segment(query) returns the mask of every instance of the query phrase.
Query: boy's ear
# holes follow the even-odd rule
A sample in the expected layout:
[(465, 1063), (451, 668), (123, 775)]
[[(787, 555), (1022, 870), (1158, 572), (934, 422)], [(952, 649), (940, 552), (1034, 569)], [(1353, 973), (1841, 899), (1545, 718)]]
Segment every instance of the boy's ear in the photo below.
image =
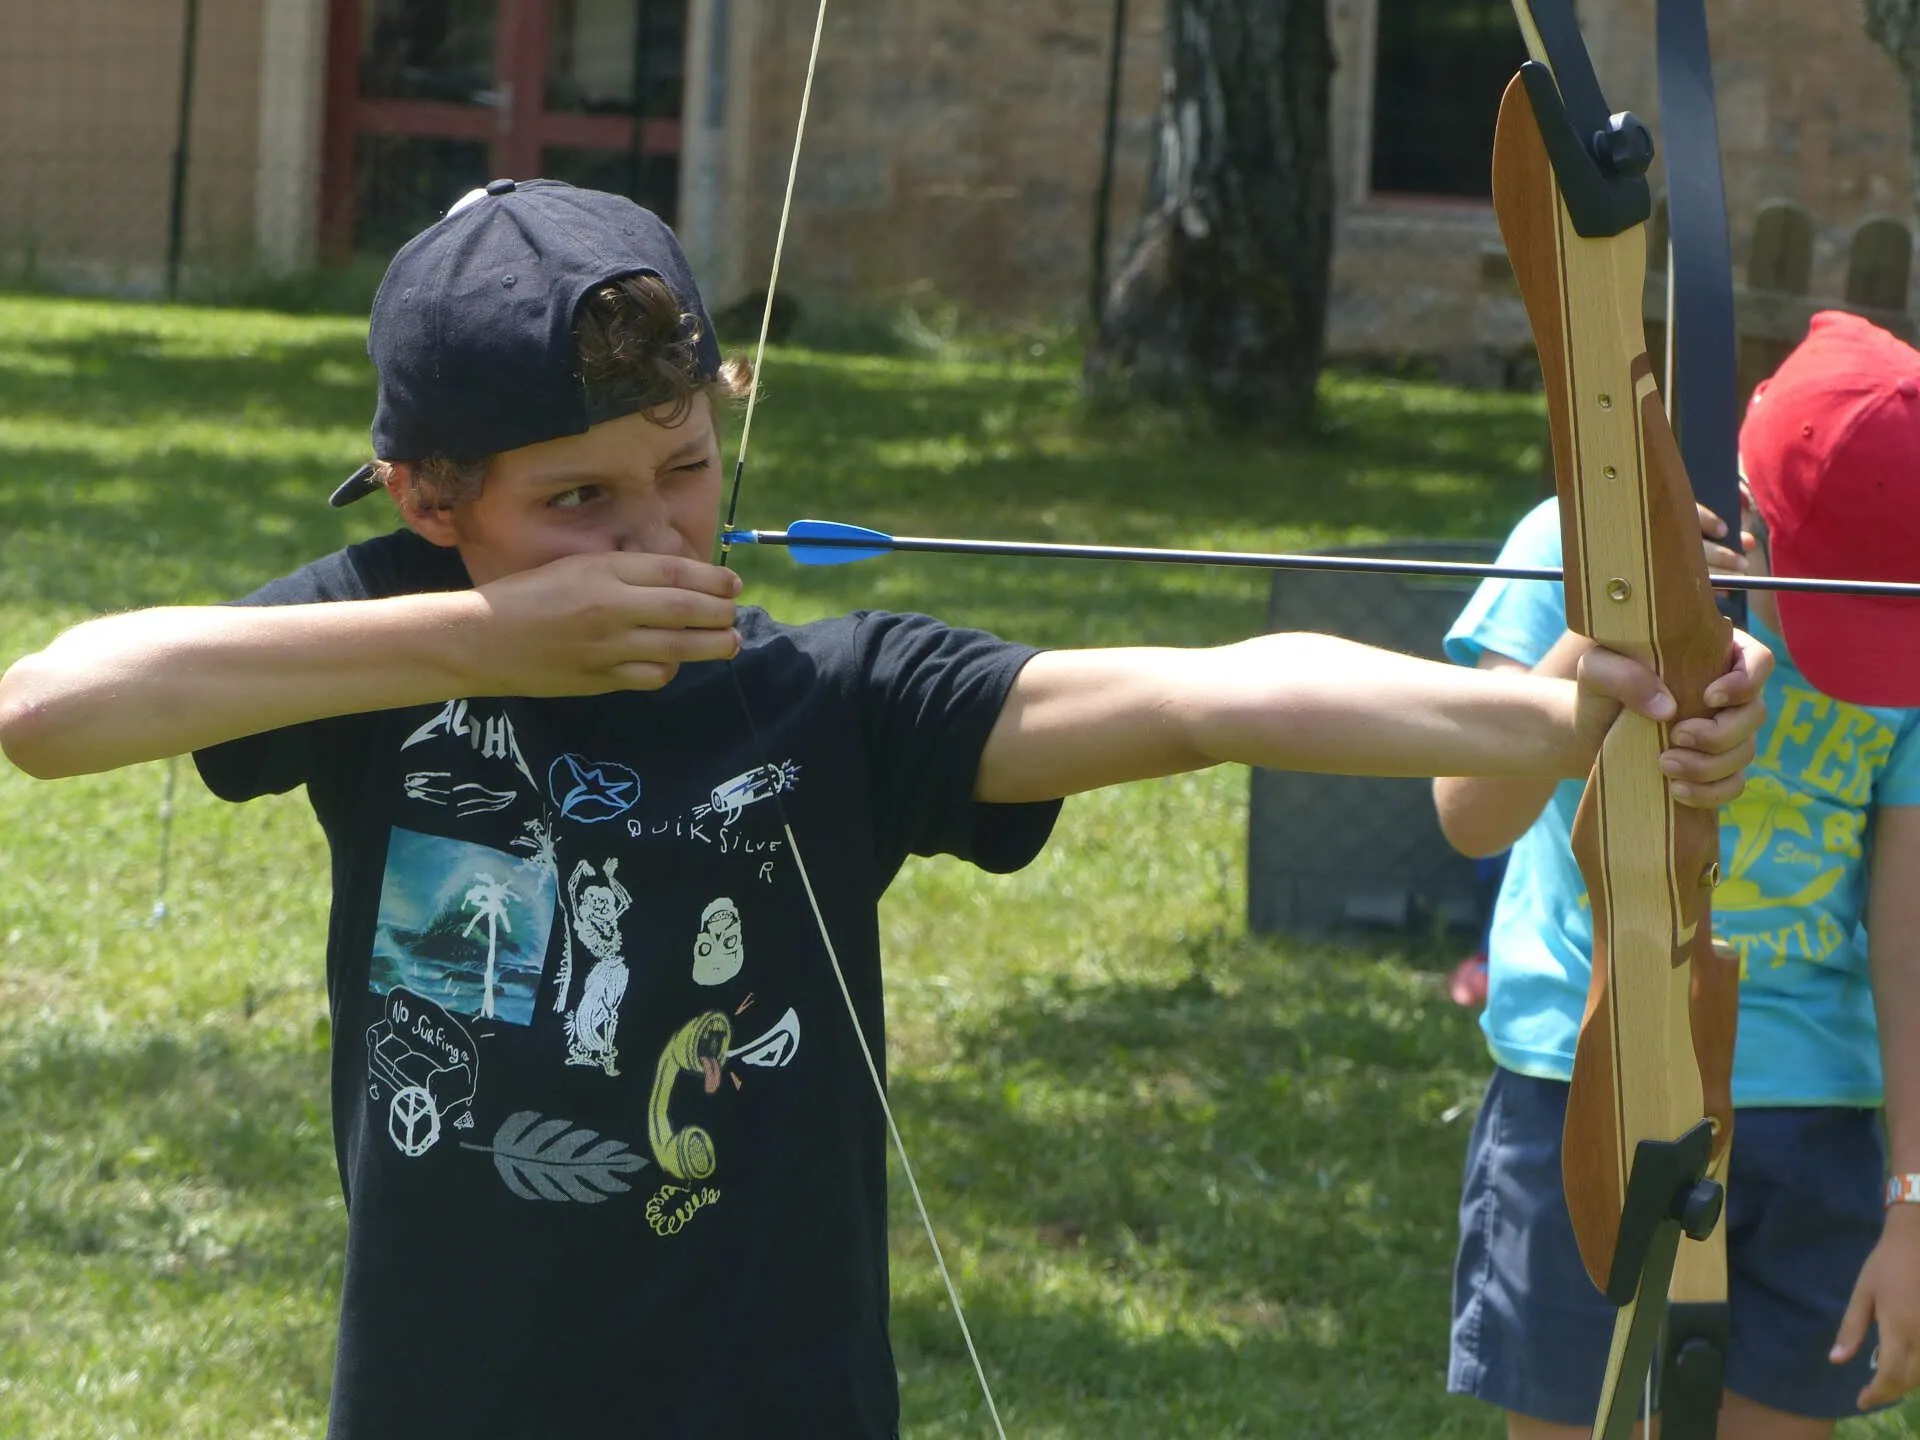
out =
[(458, 543), (449, 508), (429, 504), (423, 493), (414, 486), (412, 468), (407, 462), (395, 462), (388, 469), (385, 479), (386, 488), (404, 522), (413, 530), (431, 543), (446, 548), (454, 548)]

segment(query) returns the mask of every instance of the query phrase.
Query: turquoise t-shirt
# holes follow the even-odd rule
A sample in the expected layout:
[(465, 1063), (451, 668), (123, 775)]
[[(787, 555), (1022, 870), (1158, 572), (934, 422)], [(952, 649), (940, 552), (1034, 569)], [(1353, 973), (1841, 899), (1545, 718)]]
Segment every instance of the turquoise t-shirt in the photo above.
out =
[[(1814, 690), (1796, 668), (1781, 639), (1753, 620), (1748, 627), (1777, 657), (1764, 694), (1769, 714), (1742, 797), (1721, 811), (1722, 881), (1713, 894), (1713, 927), (1741, 956), (1741, 993), (1733, 1084), (1735, 1105), (1878, 1106), (1883, 1094), (1863, 924), (1868, 885), (1866, 841), (1874, 807), (1920, 804), (1920, 710), (1859, 707)], [(1585, 781), (1559, 783), (1542, 815), (1515, 844), (1497, 903), (1489, 946), (1489, 999), (1481, 1024), (1496, 1062), (1522, 1074), (1567, 1080), (1589, 983), (1592, 934), (1588, 895), (1570, 848), (1571, 828)], [(1565, 631), (1564, 592), (1560, 582), (1489, 580), (1480, 586), (1446, 637), (1449, 658), (1471, 666), (1488, 650), (1530, 666), (1539, 662)], [(1562, 561), (1557, 502), (1548, 500), (1527, 515), (1508, 538), (1500, 564), (1557, 567)]]

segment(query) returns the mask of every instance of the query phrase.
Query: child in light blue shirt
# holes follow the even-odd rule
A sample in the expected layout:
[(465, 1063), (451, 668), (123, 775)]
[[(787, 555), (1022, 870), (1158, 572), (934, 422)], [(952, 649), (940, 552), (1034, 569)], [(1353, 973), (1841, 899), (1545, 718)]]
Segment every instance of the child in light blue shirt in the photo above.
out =
[[(1899, 1204), (1900, 1224), (1882, 1223), (1886, 1160), (1878, 1112), (1890, 1090), (1889, 1120), (1920, 1121), (1908, 1053), (1920, 1047), (1920, 929), (1920, 778), (1920, 634), (1920, 606), (1854, 598), (1755, 594), (1749, 627), (1778, 657), (1764, 696), (1769, 713), (1743, 795), (1722, 810), (1722, 881), (1712, 896), (1714, 929), (1741, 957), (1741, 994), (1732, 1091), (1736, 1108), (1727, 1212), (1731, 1326), (1723, 1432), (1820, 1440), (1840, 1417), (1893, 1400), (1920, 1380), (1920, 1206)], [(1470, 855), (1513, 848), (1491, 926), (1485, 1033), (1496, 1068), (1471, 1141), (1462, 1205), (1449, 1388), (1502, 1406), (1512, 1440), (1587, 1433), (1596, 1408), (1614, 1313), (1584, 1274), (1567, 1214), (1559, 1164), (1568, 1082), (1591, 973), (1592, 911), (1569, 841), (1584, 782), (1533, 784), (1453, 779), (1435, 782), (1443, 830)], [(1857, 317), (1829, 312), (1755, 398), (1742, 434), (1748, 555), (1709, 546), (1710, 559), (1752, 571), (1914, 579), (1920, 568), (1920, 353)], [(1461, 664), (1568, 674), (1589, 642), (1568, 633), (1559, 582), (1488, 580), (1448, 633), (1448, 655)], [(1546, 501), (1514, 528), (1499, 563), (1559, 567), (1562, 557), (1558, 503)], [(1910, 1138), (1891, 1125), (1896, 1173), (1920, 1172), (1920, 1130)], [(1863, 1342), (1869, 1320), (1878, 1320), (1879, 1351)], [(1863, 922), (1871, 899), (1875, 920), (1871, 952)]]

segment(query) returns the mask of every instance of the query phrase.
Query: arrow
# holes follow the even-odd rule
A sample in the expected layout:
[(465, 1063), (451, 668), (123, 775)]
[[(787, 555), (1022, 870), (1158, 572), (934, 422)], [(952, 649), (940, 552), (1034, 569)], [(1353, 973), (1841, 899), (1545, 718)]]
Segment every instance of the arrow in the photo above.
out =
[[(798, 520), (784, 530), (726, 529), (722, 535), (723, 550), (737, 543), (786, 547), (797, 563), (814, 566), (846, 564), (894, 553), (934, 553), (1223, 566), (1275, 570), (1354, 572), (1406, 575), (1560, 581), (1564, 576), (1559, 568), (1386, 557), (1231, 551), (892, 535), (877, 530), (833, 521)], [(1920, 583), (1795, 577), (1714, 575), (1714, 587), (1748, 591), (1792, 591), (1920, 598)]]

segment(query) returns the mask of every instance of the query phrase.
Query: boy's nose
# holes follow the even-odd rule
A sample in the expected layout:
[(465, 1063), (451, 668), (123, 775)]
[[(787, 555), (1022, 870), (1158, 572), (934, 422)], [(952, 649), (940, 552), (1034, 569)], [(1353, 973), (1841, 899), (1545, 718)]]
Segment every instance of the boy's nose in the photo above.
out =
[(666, 507), (654, 502), (638, 502), (623, 509), (616, 534), (615, 548), (623, 552), (655, 554), (673, 553), (679, 549), (679, 538)]

